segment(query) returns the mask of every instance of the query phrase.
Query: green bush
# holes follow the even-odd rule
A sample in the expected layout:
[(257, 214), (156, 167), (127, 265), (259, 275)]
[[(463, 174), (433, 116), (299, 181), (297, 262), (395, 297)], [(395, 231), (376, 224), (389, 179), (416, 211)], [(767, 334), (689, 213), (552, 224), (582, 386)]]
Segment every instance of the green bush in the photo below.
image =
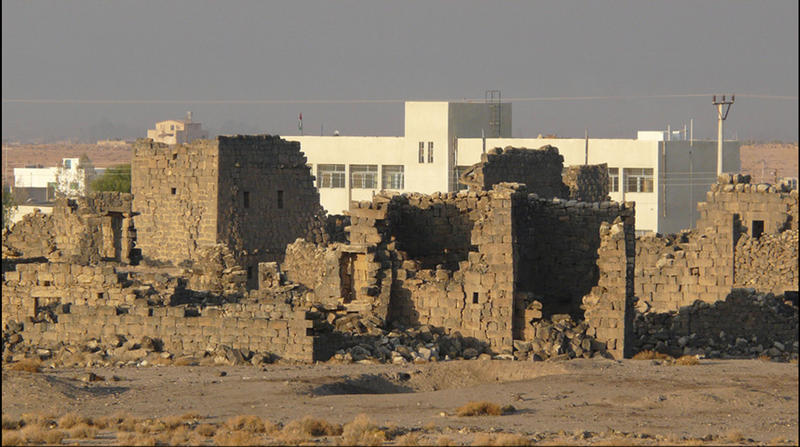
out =
[(103, 174), (92, 181), (90, 187), (93, 192), (114, 191), (130, 193), (131, 189), (131, 164), (122, 164), (107, 169)]

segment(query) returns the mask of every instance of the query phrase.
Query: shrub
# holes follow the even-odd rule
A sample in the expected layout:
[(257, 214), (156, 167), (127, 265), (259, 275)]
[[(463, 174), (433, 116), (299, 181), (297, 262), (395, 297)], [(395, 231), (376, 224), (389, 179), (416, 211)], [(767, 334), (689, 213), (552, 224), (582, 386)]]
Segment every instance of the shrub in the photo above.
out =
[(15, 430), (21, 428), (24, 424), (23, 420), (15, 419), (11, 418), (4, 415), (2, 417), (2, 430)]
[(236, 445), (241, 446), (255, 446), (263, 444), (262, 439), (250, 432), (240, 431), (226, 432), (220, 431), (213, 437), (215, 445), (222, 446)]
[(489, 402), (483, 401), (479, 402), (471, 401), (456, 410), (457, 416), (485, 416), (489, 415), (494, 416), (499, 416), (515, 410), (512, 406), (500, 407), (499, 405)]
[(10, 365), (9, 369), (15, 371), (24, 371), (34, 373), (39, 373), (41, 370), (41, 361), (34, 359), (24, 359)]
[(477, 446), (528, 446), (533, 445), (532, 441), (520, 435), (503, 433), (496, 436), (492, 436), (484, 433), (480, 433), (475, 436), (472, 445)]
[(17, 431), (12, 431), (2, 430), (2, 446), (15, 446), (24, 445), (25, 439), (21, 433)]
[(685, 355), (675, 359), (674, 364), (684, 366), (690, 366), (699, 365), (700, 363), (696, 356), (689, 355)]
[(45, 433), (44, 438), (47, 444), (61, 444), (61, 441), (68, 435), (64, 431), (60, 430), (50, 430)]
[(98, 431), (96, 428), (92, 427), (85, 423), (79, 423), (68, 430), (70, 438), (85, 439), (92, 439), (96, 436)]
[(270, 431), (274, 430), (274, 426), (269, 422), (269, 428), (259, 416), (251, 415), (242, 415), (229, 418), (224, 424), (233, 431), (243, 431), (253, 433), (266, 433), (270, 428)]
[(90, 424), (90, 420), (73, 412), (71, 412), (64, 415), (58, 419), (58, 427), (64, 429), (68, 429), (80, 423)]
[(92, 181), (89, 189), (94, 192), (109, 191), (116, 191), (126, 193), (130, 193), (131, 189), (131, 164), (123, 164), (107, 168), (103, 174)]
[(316, 419), (309, 416), (306, 416), (300, 420), (296, 420), (289, 423), (281, 430), (282, 434), (292, 437), (296, 437), (306, 439), (310, 437), (331, 436), (338, 436), (343, 433), (343, 429), (341, 425), (337, 424), (333, 424), (321, 419)]
[(672, 360), (672, 357), (666, 354), (649, 350), (643, 350), (638, 353), (631, 358), (634, 360)]
[(380, 446), (386, 439), (385, 433), (377, 427), (369, 417), (365, 414), (360, 414), (355, 417), (353, 421), (344, 425), (342, 435), (342, 445)]

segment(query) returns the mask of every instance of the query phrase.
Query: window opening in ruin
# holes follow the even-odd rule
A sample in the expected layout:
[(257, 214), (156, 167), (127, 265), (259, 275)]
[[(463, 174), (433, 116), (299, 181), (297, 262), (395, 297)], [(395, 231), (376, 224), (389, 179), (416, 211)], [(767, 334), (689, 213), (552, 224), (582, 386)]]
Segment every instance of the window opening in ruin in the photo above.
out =
[(104, 292), (97, 292), (97, 299), (103, 299), (104, 297)]
[(477, 292), (473, 292), (472, 299), (473, 304), (478, 304), (479, 297), (479, 293)]
[(243, 194), (243, 207), (245, 208), (249, 208), (250, 204), (250, 195), (249, 191), (244, 191)]
[(425, 161), (425, 143), (421, 141), (419, 143), (418, 163), (424, 163)]
[(432, 142), (428, 142), (428, 163), (433, 163), (434, 159), (434, 143)]
[(404, 188), (404, 166), (400, 165), (382, 165), (382, 189), (399, 190)]
[(619, 192), (619, 168), (608, 168), (609, 180), (609, 192)]
[(253, 268), (252, 266), (248, 266), (247, 269), (247, 280), (251, 280), (253, 276)]
[(752, 237), (754, 238), (758, 238), (763, 234), (764, 230), (764, 221), (762, 220), (754, 220), (753, 219), (751, 229), (752, 227)]
[(177, 158), (177, 153), (173, 153), (172, 156), (172, 160), (176, 160)]
[(317, 168), (317, 178), (318, 188), (345, 188), (345, 164), (319, 164)]
[(377, 165), (350, 165), (350, 180), (351, 188), (356, 189), (377, 189)]
[(354, 299), (354, 267), (356, 254), (350, 253), (343, 253), (339, 261), (340, 265), (339, 271), (340, 273), (341, 296), (345, 304), (348, 303)]
[(44, 286), (46, 287), (51, 286), (51, 281), (44, 281), (43, 287)]
[(279, 209), (283, 209), (284, 207), (284, 191), (278, 189), (277, 194), (277, 208)]
[(625, 187), (625, 192), (653, 192), (653, 168), (624, 168), (623, 172)]
[(690, 270), (690, 275), (695, 276), (699, 276), (699, 267), (691, 267)]
[(171, 194), (174, 195), (176, 194), (176, 189), (177, 188), (173, 187), (171, 189)]

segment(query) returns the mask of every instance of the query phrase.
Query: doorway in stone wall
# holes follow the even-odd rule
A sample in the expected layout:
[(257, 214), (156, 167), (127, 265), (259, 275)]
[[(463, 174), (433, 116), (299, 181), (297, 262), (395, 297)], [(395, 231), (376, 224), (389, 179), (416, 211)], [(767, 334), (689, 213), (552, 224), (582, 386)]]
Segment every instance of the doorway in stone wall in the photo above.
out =
[(356, 254), (354, 253), (342, 253), (339, 262), (339, 267), (341, 290), (341, 296), (345, 304), (351, 302), (355, 298), (354, 287), (354, 273)]

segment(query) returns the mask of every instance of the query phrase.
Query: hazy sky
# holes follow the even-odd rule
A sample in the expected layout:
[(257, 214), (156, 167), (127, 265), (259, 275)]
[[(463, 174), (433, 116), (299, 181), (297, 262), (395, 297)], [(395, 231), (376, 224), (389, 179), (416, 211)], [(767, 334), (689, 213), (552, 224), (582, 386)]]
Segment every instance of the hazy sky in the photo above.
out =
[[(347, 135), (403, 135), (403, 100), (452, 100), (483, 97), (487, 89), (500, 89), (504, 98), (624, 96), (616, 99), (541, 101), (514, 101), (512, 136), (535, 136), (540, 133), (582, 137), (586, 127), (596, 137), (634, 137), (637, 129), (680, 128), (694, 118), (695, 138), (716, 138), (716, 118), (710, 93), (738, 94), (726, 124), (726, 136), (745, 139), (798, 141), (798, 4), (797, 0), (735, 1), (295, 1), (2, 1), (2, 139), (126, 137), (144, 136), (156, 120), (183, 117), (188, 110), (213, 133), (297, 133), (297, 114), (303, 112), (306, 134), (330, 133), (335, 129)], [(244, 104), (203, 104), (190, 101), (233, 100), (332, 101), (328, 103)], [(634, 96), (708, 94), (702, 97), (630, 98)], [(170, 103), (113, 103), (119, 100), (175, 101)], [(102, 100), (112, 103), (80, 104), (73, 101)], [(355, 100), (391, 100), (377, 103), (351, 103)], [(11, 100), (40, 100), (44, 103), (18, 103)], [(785, 97), (764, 98), (746, 94)]]

